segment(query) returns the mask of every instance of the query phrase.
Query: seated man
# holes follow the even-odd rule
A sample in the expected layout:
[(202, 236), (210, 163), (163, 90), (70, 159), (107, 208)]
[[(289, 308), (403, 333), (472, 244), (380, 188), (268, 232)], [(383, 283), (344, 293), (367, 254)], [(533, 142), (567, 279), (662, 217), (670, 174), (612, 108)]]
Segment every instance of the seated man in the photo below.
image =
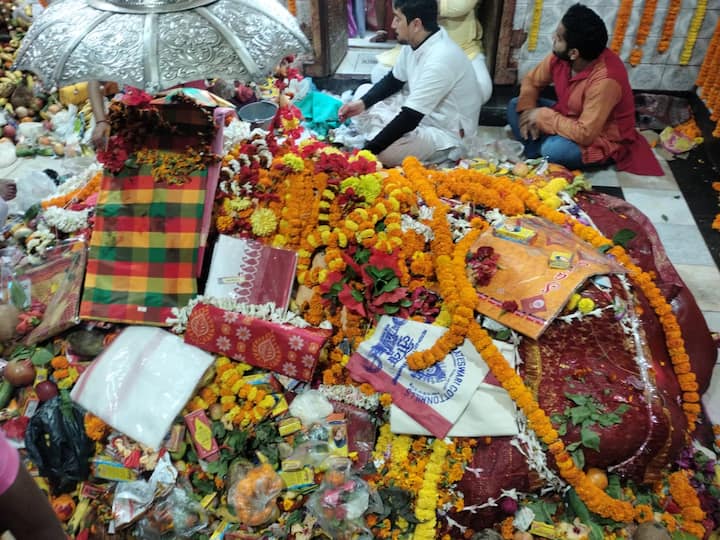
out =
[[(515, 135), (525, 146), (525, 156), (529, 158), (546, 157), (549, 161), (574, 169), (615, 162), (618, 170), (644, 175), (664, 175), (662, 170), (647, 142), (636, 130), (634, 100), (626, 69), (621, 59), (606, 47), (608, 36), (604, 22), (594, 11), (581, 4), (575, 4), (565, 13), (553, 36), (553, 52), (523, 78), (519, 97), (511, 100), (508, 106), (508, 121)], [(553, 83), (558, 102), (539, 98), (540, 90)]]
[[(478, 0), (438, 0), (439, 17), (437, 22), (463, 50), (472, 63), (481, 91), (481, 103), (485, 104), (491, 97), (493, 89), (492, 81), (487, 66), (482, 43), (483, 29), (476, 15)], [(382, 53), (377, 56), (378, 62), (373, 69), (371, 75), (371, 81), (375, 82), (391, 70), (398, 57), (402, 47), (398, 46)]]
[[(359, 115), (377, 103), (403, 90), (398, 107), (375, 124), (380, 127), (377, 135), (365, 130), (368, 139), (365, 148), (376, 154), (385, 166), (398, 166), (406, 156), (412, 155), (427, 163), (438, 163), (448, 159), (451, 151), (461, 147), (463, 137), (474, 135), (477, 130), (481, 105), (480, 90), (472, 65), (462, 50), (438, 24), (438, 8), (436, 0), (395, 0), (393, 26), (403, 47), (397, 62), (391, 71), (360, 97), (342, 106), (338, 115), (340, 121)], [(358, 125), (363, 129), (362, 120)]]

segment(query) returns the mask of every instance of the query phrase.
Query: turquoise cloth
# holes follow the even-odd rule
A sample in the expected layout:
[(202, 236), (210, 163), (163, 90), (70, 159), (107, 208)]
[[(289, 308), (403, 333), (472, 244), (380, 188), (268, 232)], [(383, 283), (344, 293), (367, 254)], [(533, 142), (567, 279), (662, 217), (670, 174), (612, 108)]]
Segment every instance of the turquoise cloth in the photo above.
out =
[(326, 136), (328, 129), (332, 129), (337, 127), (341, 124), (338, 119), (338, 111), (342, 104), (341, 100), (323, 92), (314, 91), (310, 91), (303, 99), (295, 103), (302, 113), (304, 118), (304, 124), (309, 130), (322, 137)]

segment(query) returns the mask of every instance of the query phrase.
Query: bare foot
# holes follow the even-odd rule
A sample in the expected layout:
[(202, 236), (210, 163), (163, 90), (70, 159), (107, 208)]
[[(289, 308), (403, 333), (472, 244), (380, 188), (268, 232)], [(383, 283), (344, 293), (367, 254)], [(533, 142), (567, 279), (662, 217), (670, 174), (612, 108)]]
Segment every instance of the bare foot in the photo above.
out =
[(14, 180), (0, 179), (0, 197), (7, 201), (11, 200), (15, 198), (17, 193), (17, 187)]

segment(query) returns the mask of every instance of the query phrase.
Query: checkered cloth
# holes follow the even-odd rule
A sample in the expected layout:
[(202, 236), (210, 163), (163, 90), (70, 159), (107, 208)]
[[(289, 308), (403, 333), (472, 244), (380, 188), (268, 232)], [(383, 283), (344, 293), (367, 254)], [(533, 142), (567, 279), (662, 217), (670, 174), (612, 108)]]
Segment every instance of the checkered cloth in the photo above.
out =
[(106, 174), (103, 179), (96, 209), (95, 225), (91, 239), (85, 284), (80, 313), (82, 319), (90, 319), (163, 326), (171, 313), (171, 308), (184, 305), (197, 294), (196, 277), (208, 170), (197, 170), (183, 185), (171, 185), (158, 182), (150, 175), (150, 166), (144, 165), (139, 169), (124, 169), (117, 175)]

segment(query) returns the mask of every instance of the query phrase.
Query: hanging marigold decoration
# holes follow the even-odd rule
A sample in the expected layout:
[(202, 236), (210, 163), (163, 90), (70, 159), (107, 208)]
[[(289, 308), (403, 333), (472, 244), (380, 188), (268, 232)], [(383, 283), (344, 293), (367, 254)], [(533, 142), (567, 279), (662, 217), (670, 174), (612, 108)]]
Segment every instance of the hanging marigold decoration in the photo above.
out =
[(543, 8), (543, 0), (536, 0), (534, 4), (532, 20), (528, 37), (528, 50), (533, 51), (536, 49)]
[(657, 48), (658, 52), (663, 53), (667, 51), (674, 33), (674, 30), (677, 17), (682, 4), (682, 0), (670, 0), (667, 13), (666, 12), (660, 39)]
[(624, 42), (624, 41), (633, 5), (633, 0), (622, 0), (620, 5), (618, 11), (612, 38), (611, 43), (609, 48), (618, 55)]
[(687, 65), (689, 62), (692, 55), (699, 31), (703, 23), (707, 7), (707, 0), (698, 0), (693, 16), (679, 61), (680, 65)]
[(708, 109), (711, 113), (710, 118), (717, 123), (713, 133), (713, 137), (720, 137), (720, 76), (717, 67), (720, 63), (720, 19), (715, 28), (713, 36), (709, 45), (703, 62), (700, 69), (696, 83), (699, 89), (699, 94)]
[(629, 58), (629, 63), (633, 66), (637, 66), (641, 61), (643, 54), (642, 48), (646, 41), (654, 18), (657, 5), (657, 0), (645, 0), (641, 17), (635, 37), (635, 43)]

